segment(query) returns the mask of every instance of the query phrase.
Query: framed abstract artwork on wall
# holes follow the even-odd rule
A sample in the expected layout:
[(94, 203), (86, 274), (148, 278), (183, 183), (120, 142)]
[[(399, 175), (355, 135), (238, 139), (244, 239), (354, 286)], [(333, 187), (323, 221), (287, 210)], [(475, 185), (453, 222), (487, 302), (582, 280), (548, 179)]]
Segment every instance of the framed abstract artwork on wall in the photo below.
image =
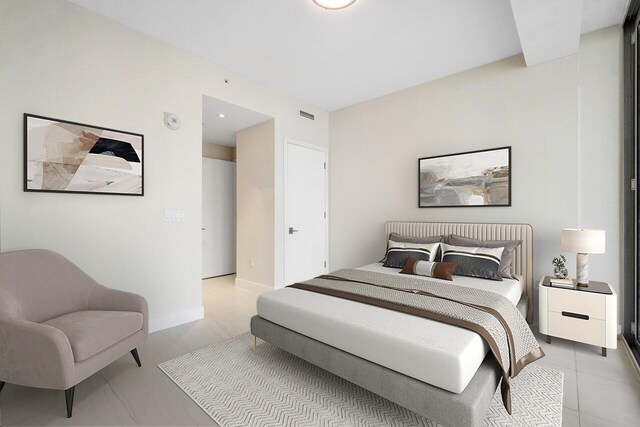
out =
[(511, 147), (497, 148), (421, 158), (419, 160), (419, 208), (436, 207), (469, 207), (473, 206), (484, 207), (511, 206)]
[(28, 114), (24, 114), (24, 191), (124, 195), (144, 196), (143, 156), (144, 136), (139, 134)]

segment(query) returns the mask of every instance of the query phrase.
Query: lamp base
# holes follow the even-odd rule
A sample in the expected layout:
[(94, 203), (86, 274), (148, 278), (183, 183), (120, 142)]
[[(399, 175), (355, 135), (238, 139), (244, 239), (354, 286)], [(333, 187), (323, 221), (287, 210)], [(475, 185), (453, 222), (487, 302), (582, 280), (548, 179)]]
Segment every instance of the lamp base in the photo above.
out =
[(589, 273), (588, 254), (584, 253), (577, 253), (576, 263), (577, 267), (577, 286), (582, 287), (587, 287), (589, 283), (589, 278), (588, 280)]

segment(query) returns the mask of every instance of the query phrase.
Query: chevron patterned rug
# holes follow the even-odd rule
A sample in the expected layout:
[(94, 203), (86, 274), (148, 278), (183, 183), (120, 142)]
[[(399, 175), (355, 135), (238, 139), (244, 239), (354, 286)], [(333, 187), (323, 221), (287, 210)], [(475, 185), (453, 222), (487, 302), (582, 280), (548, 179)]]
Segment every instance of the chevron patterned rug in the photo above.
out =
[[(221, 427), (310, 426), (437, 426), (433, 422), (267, 343), (259, 341), (257, 355), (251, 351), (252, 337), (247, 333), (225, 342), (212, 345), (163, 363), (158, 366), (195, 402)], [(561, 426), (563, 378), (562, 372), (534, 365), (529, 366), (512, 381), (512, 416), (504, 410), (498, 388), (484, 422), (485, 426)]]

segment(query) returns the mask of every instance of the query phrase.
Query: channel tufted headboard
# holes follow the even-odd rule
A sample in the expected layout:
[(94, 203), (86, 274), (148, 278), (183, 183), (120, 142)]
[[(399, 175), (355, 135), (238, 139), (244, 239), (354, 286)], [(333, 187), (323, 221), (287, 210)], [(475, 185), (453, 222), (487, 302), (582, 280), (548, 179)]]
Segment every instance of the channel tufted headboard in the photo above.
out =
[(516, 223), (469, 223), (447, 222), (420, 222), (398, 221), (388, 221), (385, 225), (385, 242), (391, 232), (406, 236), (423, 237), (454, 234), (475, 239), (488, 240), (522, 240), (522, 244), (516, 249), (514, 259), (514, 270), (516, 275), (522, 275), (525, 281), (525, 291), (529, 301), (527, 320), (530, 324), (533, 320), (534, 299), (533, 258), (533, 228), (530, 224)]

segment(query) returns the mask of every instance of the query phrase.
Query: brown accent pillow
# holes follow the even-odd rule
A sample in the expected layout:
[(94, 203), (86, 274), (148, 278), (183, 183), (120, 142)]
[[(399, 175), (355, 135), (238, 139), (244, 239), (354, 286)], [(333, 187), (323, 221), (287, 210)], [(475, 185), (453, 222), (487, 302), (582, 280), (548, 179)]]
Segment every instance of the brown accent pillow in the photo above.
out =
[(451, 262), (431, 262), (422, 260), (418, 260), (414, 258), (409, 258), (404, 268), (400, 273), (404, 274), (421, 275), (427, 277), (431, 277), (449, 281), (452, 281), (453, 274), (459, 263)]
[(513, 271), (513, 260), (515, 253), (515, 249), (522, 244), (522, 240), (482, 240), (465, 237), (452, 234), (449, 235), (447, 240), (450, 245), (469, 247), (477, 247), (494, 248), (503, 247), (504, 249), (501, 256), (501, 260), (498, 273), (501, 277), (516, 279), (516, 277)]

